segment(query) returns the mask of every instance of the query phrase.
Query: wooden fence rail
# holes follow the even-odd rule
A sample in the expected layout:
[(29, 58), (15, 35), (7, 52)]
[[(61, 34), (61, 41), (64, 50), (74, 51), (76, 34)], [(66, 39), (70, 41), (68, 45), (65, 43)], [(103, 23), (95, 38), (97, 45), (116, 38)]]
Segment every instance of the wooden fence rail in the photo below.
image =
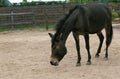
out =
[[(23, 24), (29, 24), (29, 25), (31, 24), (34, 25), (34, 20), (35, 18), (34, 18), (34, 15), (33, 12), (14, 13), (12, 10), (11, 13), (0, 14), (0, 17), (3, 17), (2, 19), (6, 19), (7, 20), (9, 18), (10, 20), (9, 22), (3, 22), (2, 21), (0, 22), (0, 26), (11, 26), (13, 28), (15, 27), (15, 25), (23, 25)], [(17, 22), (15, 21), (15, 16), (25, 16), (25, 15), (31, 15), (29, 17), (33, 17), (30, 20), (27, 20), (27, 21), (19, 21)], [(23, 19), (24, 20), (24, 18)], [(4, 20), (3, 20), (4, 21)], [(1, 23), (2, 22), (2, 23)]]
[(14, 7), (6, 7), (0, 8), (0, 27), (10, 27), (14, 28), (15, 26), (22, 25), (20, 26), (28, 25), (26, 26), (31, 25), (35, 26), (37, 25), (41, 25), (45, 26), (48, 31), (48, 26), (52, 24), (52, 25), (55, 24), (56, 24), (56, 23), (68, 10), (69, 9), (75, 5), (40, 5), (38, 6), (30, 6)]
[(15, 7), (8, 7), (0, 8), (0, 27), (11, 27), (13, 28), (18, 25), (24, 26), (25, 25), (33, 25), (31, 26), (38, 25), (45, 25), (46, 27), (46, 29), (48, 29), (48, 25), (55, 24), (58, 20), (59, 18), (63, 16), (70, 7), (72, 7), (72, 5), (42, 5), (38, 6), (31, 6)]
[(72, 7), (75, 5), (70, 4), (66, 5), (68, 4), (64, 5), (45, 5), (33, 6), (29, 6), (13, 7), (1, 7), (0, 10), (0, 27), (9, 27), (11, 26), (13, 28), (18, 25), (24, 26), (25, 25), (33, 25), (31, 26), (38, 25), (45, 25), (46, 27), (46, 29), (48, 29), (48, 25), (53, 24), (55, 24), (59, 19), (61, 17)]

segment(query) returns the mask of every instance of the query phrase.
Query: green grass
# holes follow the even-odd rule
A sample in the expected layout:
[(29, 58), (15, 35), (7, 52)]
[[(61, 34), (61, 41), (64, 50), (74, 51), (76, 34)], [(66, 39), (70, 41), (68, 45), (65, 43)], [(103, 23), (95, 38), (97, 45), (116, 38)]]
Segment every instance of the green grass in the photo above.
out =
[[(0, 32), (8, 31), (19, 30), (46, 30), (46, 26), (44, 25), (39, 25), (37, 26), (15, 26), (14, 28), (10, 27), (0, 27)], [(55, 25), (54, 27), (54, 25), (49, 25), (48, 28), (48, 30), (54, 30)]]

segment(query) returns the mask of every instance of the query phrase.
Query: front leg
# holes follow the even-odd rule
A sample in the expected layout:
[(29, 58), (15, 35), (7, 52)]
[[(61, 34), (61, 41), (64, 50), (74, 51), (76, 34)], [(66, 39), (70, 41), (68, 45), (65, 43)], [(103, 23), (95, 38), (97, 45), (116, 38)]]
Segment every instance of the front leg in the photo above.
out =
[(87, 65), (90, 65), (91, 63), (91, 56), (90, 52), (89, 39), (89, 35), (87, 34), (84, 35), (86, 46), (86, 47), (88, 54), (88, 58)]
[(80, 61), (81, 61), (80, 49), (79, 40), (79, 34), (78, 34), (74, 32), (73, 31), (73, 35), (75, 40), (77, 52), (78, 57), (76, 66), (80, 66), (81, 65)]

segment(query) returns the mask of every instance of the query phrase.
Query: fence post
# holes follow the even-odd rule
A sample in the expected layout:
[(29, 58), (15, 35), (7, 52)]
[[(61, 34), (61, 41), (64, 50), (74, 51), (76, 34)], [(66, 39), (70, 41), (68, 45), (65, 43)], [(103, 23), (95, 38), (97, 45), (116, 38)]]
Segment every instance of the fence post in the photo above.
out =
[(35, 27), (35, 16), (34, 11), (32, 11), (32, 15), (33, 27)]
[(12, 29), (14, 28), (14, 18), (13, 11), (11, 11), (11, 17)]
[(48, 19), (47, 10), (45, 8), (44, 12), (45, 18), (45, 22), (46, 30), (48, 30)]

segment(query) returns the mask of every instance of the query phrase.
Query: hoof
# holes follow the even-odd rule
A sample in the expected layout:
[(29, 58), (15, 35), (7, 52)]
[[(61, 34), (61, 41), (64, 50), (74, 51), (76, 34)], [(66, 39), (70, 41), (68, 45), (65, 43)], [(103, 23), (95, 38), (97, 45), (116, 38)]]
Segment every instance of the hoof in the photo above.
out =
[(82, 65), (80, 64), (82, 63), (77, 63), (76, 65), (77, 67)]
[(97, 54), (96, 53), (95, 58), (99, 58), (99, 55)]
[(91, 62), (87, 62), (86, 65), (91, 65)]

